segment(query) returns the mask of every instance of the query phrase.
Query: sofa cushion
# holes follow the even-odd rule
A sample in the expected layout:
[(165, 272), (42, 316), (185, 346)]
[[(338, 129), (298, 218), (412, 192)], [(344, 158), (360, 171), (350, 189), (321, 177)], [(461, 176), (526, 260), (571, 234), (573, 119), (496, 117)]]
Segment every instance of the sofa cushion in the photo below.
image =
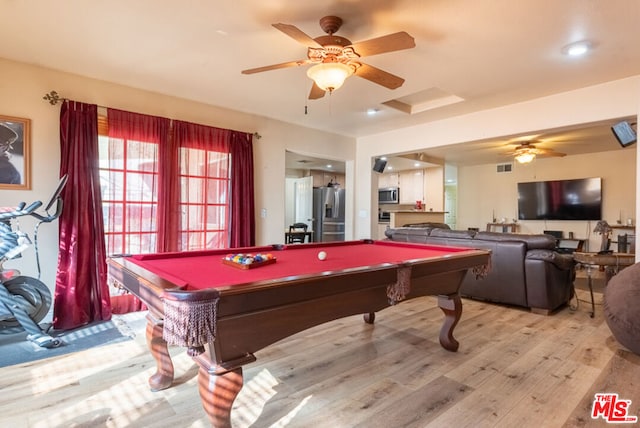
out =
[(445, 224), (446, 223), (428, 222), (424, 222), (422, 223), (418, 223), (406, 224), (402, 227), (417, 227), (433, 229), (435, 228), (446, 229), (450, 229), (449, 225)]
[(431, 230), (429, 236), (433, 237), (444, 238), (469, 239), (473, 238), (478, 232), (470, 230), (459, 230), (443, 229), (437, 228)]
[(556, 245), (556, 240), (552, 236), (541, 234), (537, 235), (523, 234), (517, 234), (494, 232), (479, 232), (475, 235), (475, 239), (480, 239), (490, 241), (517, 241), (524, 242), (529, 250), (536, 249), (555, 249)]
[(405, 242), (426, 243), (429, 236), (430, 228), (424, 228), (400, 227), (402, 228), (385, 229), (385, 236), (394, 241)]

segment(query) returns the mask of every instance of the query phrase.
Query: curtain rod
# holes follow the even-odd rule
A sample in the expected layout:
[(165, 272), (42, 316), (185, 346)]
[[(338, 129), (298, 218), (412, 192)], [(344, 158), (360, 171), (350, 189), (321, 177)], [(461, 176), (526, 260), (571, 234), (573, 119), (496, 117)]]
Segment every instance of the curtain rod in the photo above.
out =
[[(61, 102), (69, 99), (62, 97), (54, 90), (52, 90), (43, 97), (44, 100), (48, 101), (50, 105), (55, 105), (59, 102)], [(258, 132), (254, 132), (252, 135), (257, 139), (261, 139), (262, 137)], [(103, 108), (107, 108), (109, 107), (101, 106), (97, 106)]]

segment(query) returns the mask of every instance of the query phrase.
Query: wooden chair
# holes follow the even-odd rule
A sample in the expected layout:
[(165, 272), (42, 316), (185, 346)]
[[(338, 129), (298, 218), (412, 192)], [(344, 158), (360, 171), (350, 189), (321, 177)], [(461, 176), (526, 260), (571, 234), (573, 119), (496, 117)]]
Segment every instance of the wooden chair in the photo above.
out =
[(307, 234), (308, 225), (304, 223), (295, 223), (289, 226), (289, 232), (287, 242), (288, 244), (297, 243), (304, 243), (306, 238)]

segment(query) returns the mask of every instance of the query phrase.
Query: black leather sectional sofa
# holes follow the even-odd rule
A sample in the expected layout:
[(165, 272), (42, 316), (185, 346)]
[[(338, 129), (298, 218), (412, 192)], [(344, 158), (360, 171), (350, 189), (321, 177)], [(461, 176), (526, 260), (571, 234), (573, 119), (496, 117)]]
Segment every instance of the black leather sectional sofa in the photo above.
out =
[(556, 243), (551, 235), (532, 235), (460, 230), (451, 230), (438, 224), (434, 225), (425, 224), (418, 226), (389, 229), (385, 232), (387, 238), (396, 241), (425, 243), (439, 245), (469, 247), (492, 250), (491, 271), (484, 279), (476, 279), (474, 275), (466, 275), (461, 288), (462, 296), (499, 303), (526, 307), (537, 313), (549, 314), (567, 304), (573, 296), (573, 282), (575, 278), (575, 265), (570, 254), (561, 254), (555, 251)]

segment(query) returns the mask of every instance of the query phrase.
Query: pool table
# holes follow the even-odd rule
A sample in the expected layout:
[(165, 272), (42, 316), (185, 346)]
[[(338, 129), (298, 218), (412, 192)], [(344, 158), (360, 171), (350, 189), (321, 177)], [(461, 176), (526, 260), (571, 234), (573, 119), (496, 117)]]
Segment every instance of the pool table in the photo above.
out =
[[(110, 280), (115, 281), (143, 301), (149, 309), (146, 333), (149, 347), (157, 365), (157, 372), (148, 380), (152, 389), (159, 390), (169, 387), (173, 380), (174, 371), (167, 345), (185, 346), (189, 354), (199, 365), (199, 390), (203, 406), (214, 427), (229, 427), (232, 404), (243, 385), (242, 366), (256, 360), (255, 353), (273, 343), (310, 327), (350, 315), (363, 314), (365, 322), (374, 323), (375, 312), (408, 299), (428, 295), (438, 296), (438, 305), (445, 314), (439, 337), (440, 344), (449, 351), (457, 351), (458, 343), (453, 336), (453, 330), (463, 311), (458, 289), (467, 271), (482, 276), (489, 266), (490, 251), (387, 241), (361, 240), (356, 241), (254, 247), (246, 248), (138, 255), (109, 258), (108, 263)], [(227, 254), (271, 254), (274, 261), (246, 269), (223, 260)], [(320, 261), (318, 254), (323, 250), (327, 257)]]

